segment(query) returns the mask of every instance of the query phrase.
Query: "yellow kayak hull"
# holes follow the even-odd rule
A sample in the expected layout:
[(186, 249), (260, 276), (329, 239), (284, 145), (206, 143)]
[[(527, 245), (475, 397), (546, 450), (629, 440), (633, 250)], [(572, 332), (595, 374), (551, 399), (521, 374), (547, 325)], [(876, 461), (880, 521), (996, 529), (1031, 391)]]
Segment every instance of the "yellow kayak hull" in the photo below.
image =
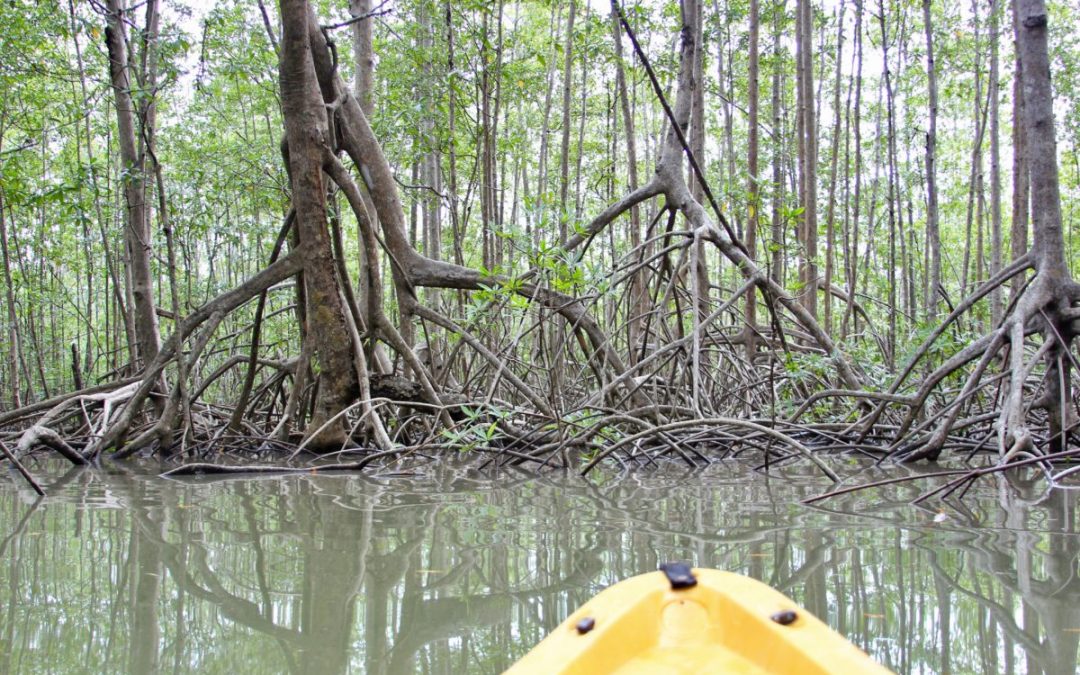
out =
[(781, 593), (760, 582), (738, 574), (708, 569), (693, 569), (696, 585), (676, 590), (664, 572), (647, 573), (618, 583), (593, 597), (508, 671), (507, 675), (597, 674), (606, 673), (630, 674), (779, 673), (815, 674), (890, 673), (866, 654)]

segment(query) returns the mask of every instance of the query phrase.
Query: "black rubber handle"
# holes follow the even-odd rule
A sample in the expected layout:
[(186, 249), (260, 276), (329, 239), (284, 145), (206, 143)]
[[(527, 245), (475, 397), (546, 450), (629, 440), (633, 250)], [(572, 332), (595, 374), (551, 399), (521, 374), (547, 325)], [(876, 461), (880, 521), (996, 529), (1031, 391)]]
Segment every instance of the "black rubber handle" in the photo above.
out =
[(697, 585), (697, 580), (694, 576), (689, 565), (685, 563), (677, 562), (669, 562), (661, 565), (660, 569), (666, 576), (671, 586), (672, 590), (679, 590), (693, 587)]

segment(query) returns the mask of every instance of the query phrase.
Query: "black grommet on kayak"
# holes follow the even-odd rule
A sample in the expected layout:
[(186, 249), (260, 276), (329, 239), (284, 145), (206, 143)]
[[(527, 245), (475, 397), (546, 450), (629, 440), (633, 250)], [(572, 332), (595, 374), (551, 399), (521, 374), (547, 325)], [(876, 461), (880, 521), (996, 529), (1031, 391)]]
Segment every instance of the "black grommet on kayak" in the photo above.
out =
[(575, 627), (578, 634), (584, 635), (592, 630), (595, 626), (595, 619), (591, 617), (586, 617), (580, 620), (579, 620)]
[(660, 569), (666, 576), (670, 584), (672, 590), (678, 590), (696, 586), (697, 580), (694, 576), (689, 565), (681, 562), (669, 562), (661, 565)]
[(789, 625), (796, 621), (798, 617), (797, 613), (792, 610), (784, 610), (774, 614), (770, 617), (772, 621), (782, 625)]

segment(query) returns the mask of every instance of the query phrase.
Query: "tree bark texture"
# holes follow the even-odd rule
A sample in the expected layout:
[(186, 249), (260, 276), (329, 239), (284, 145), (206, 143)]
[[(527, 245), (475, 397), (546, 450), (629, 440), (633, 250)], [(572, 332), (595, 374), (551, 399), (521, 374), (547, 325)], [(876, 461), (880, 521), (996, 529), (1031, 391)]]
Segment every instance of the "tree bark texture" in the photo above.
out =
[(124, 238), (127, 251), (132, 293), (136, 345), (131, 345), (132, 363), (144, 366), (154, 359), (160, 348), (160, 341), (153, 287), (153, 272), (151, 262), (152, 243), (147, 214), (145, 156), (138, 151), (136, 109), (132, 95), (131, 65), (127, 49), (124, 10), (120, 0), (108, 0), (105, 38), (109, 56), (111, 83), (114, 95), (118, 126), (117, 135), (121, 158), (123, 191), (126, 211)]
[(308, 8), (305, 0), (281, 0), (282, 25), (280, 75), (283, 113), (288, 151), (288, 166), (292, 190), (292, 200), (303, 258), (306, 293), (308, 330), (314, 342), (320, 380), (318, 399), (310, 428), (319, 434), (311, 444), (317, 449), (331, 449), (345, 442), (344, 420), (340, 419), (317, 431), (357, 398), (358, 385), (344, 309), (334, 272), (335, 268), (326, 219), (326, 186), (322, 169), (325, 155), (329, 152), (328, 126), (325, 108), (315, 73), (308, 33)]

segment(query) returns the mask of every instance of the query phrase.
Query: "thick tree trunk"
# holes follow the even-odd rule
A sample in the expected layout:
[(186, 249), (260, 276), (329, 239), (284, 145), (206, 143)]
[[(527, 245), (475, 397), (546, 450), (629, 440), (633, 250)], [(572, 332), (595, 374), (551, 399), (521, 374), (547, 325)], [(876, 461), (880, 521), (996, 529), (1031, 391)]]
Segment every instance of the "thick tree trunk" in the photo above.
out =
[(320, 378), (317, 402), (309, 430), (317, 435), (309, 443), (315, 450), (331, 450), (341, 446), (346, 440), (344, 420), (329, 421), (355, 400), (358, 394), (358, 384), (349, 332), (341, 298), (334, 272), (335, 268), (327, 226), (325, 190), (322, 168), (329, 141), (326, 111), (315, 74), (308, 34), (308, 9), (306, 0), (281, 0), (282, 26), (280, 72), (283, 114), (288, 152), (288, 163), (297, 228), (304, 258), (308, 329), (314, 344)]
[(1020, 29), (1018, 47), (1022, 70), (1026, 162), (1029, 169), (1034, 262), (1037, 273), (1036, 279), (1021, 299), (1018, 307), (1019, 317), (1012, 328), (1012, 351), (1013, 371), (1007, 416), (1008, 426), (1004, 447), (1009, 457), (1030, 447), (1032, 441), (1024, 425), (1023, 378), (1016, 372), (1023, 359), (1022, 342), (1025, 322), (1030, 321), (1039, 327), (1050, 348), (1045, 357), (1048, 365), (1043, 394), (1032, 404), (1047, 411), (1049, 453), (1064, 450), (1067, 444), (1065, 430), (1074, 425), (1076, 416), (1072, 408), (1071, 358), (1067, 356), (1078, 327), (1069, 317), (1072, 303), (1080, 298), (1080, 289), (1072, 280), (1065, 257), (1050, 67), (1048, 52), (1048, 18), (1045, 0), (1019, 0), (1016, 7)]
[(1065, 245), (1063, 234), (1051, 81), (1047, 42), (1047, 26), (1048, 20), (1045, 0), (1018, 0), (1020, 31), (1019, 52), (1023, 70), (1022, 76), (1026, 134), (1025, 141), (1027, 162), (1030, 169), (1033, 245), (1038, 273), (1049, 275), (1056, 281), (1064, 281), (1070, 278), (1064, 255)]

